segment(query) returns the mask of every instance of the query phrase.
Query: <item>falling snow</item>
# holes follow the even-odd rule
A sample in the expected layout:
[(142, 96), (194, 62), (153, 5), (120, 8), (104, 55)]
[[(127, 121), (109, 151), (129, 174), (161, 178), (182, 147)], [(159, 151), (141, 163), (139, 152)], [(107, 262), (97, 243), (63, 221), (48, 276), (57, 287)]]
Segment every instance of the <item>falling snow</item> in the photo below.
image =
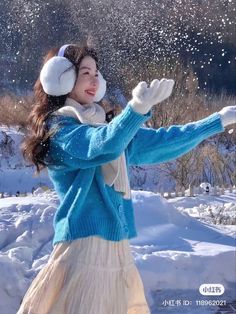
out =
[[(158, 66), (160, 60), (168, 64), (169, 69), (174, 69), (177, 64), (183, 64), (187, 67), (193, 67), (197, 73), (203, 86), (209, 85), (213, 87), (219, 83), (214, 80), (214, 75), (219, 67), (228, 67), (229, 71), (235, 66), (235, 33), (236, 19), (235, 14), (236, 6), (234, 2), (230, 0), (223, 1), (219, 0), (189, 0), (185, 1), (177, 0), (150, 0), (146, 1), (136, 0), (126, 0), (115, 2), (110, 0), (86, 1), (79, 0), (67, 1), (60, 1), (54, 0), (47, 2), (40, 0), (32, 1), (18, 0), (8, 1), (0, 4), (1, 13), (2, 35), (3, 40), (2, 45), (4, 52), (12, 56), (11, 63), (21, 64), (21, 78), (15, 74), (11, 74), (11, 79), (21, 83), (28, 81), (27, 76), (32, 70), (32, 61), (35, 65), (32, 75), (34, 81), (42, 56), (49, 47), (62, 44), (66, 42), (77, 42), (89, 36), (93, 44), (100, 48), (103, 62), (106, 67), (108, 62), (107, 76), (112, 80), (118, 66), (125, 63), (136, 68), (136, 62), (153, 62)], [(230, 92), (234, 91), (234, 83), (228, 78), (227, 84)], [(201, 79), (204, 75), (208, 80), (207, 84)]]

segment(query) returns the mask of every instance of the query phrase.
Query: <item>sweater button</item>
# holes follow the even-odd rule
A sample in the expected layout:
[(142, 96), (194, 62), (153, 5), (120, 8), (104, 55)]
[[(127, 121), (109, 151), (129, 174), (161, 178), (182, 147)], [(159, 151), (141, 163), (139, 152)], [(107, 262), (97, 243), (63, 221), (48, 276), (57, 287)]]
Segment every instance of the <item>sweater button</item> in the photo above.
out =
[(123, 211), (121, 203), (118, 207), (119, 214), (120, 213), (124, 212)]
[(129, 231), (128, 226), (126, 224), (124, 227), (124, 230), (127, 234)]

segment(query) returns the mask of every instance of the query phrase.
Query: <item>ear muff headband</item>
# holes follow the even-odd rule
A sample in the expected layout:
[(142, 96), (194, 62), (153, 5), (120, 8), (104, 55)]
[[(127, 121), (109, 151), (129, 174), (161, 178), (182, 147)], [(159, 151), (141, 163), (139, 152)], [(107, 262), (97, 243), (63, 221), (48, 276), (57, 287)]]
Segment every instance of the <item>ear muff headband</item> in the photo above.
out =
[(62, 46), (61, 46), (58, 52), (57, 56), (62, 57), (64, 57), (64, 54), (67, 47), (71, 45), (70, 44), (66, 44)]

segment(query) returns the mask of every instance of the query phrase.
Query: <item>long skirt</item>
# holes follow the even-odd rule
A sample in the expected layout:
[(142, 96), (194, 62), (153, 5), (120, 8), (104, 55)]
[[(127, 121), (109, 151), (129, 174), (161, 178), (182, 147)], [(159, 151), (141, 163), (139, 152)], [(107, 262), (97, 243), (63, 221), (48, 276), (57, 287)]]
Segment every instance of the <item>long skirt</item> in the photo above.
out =
[(96, 236), (86, 237), (68, 242), (59, 243), (55, 245), (47, 263), (41, 270), (33, 281), (25, 295), (17, 314), (150, 314), (145, 295), (142, 281), (133, 259), (128, 240), (124, 240), (117, 242), (106, 240)]

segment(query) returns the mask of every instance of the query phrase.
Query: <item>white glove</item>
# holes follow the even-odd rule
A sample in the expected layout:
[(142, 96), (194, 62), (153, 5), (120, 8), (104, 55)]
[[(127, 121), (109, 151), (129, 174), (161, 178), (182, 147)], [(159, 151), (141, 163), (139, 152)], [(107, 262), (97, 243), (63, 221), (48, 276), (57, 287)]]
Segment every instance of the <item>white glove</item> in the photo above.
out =
[(151, 82), (150, 87), (148, 87), (146, 82), (141, 82), (133, 89), (132, 94), (133, 97), (130, 103), (134, 110), (139, 113), (141, 114), (145, 114), (149, 112), (153, 106), (163, 101), (169, 97), (171, 95), (174, 84), (174, 80), (162, 79), (160, 80), (156, 79)]
[(225, 127), (231, 124), (236, 123), (236, 106), (227, 106), (220, 110), (219, 113), (221, 115), (221, 119), (223, 127)]

